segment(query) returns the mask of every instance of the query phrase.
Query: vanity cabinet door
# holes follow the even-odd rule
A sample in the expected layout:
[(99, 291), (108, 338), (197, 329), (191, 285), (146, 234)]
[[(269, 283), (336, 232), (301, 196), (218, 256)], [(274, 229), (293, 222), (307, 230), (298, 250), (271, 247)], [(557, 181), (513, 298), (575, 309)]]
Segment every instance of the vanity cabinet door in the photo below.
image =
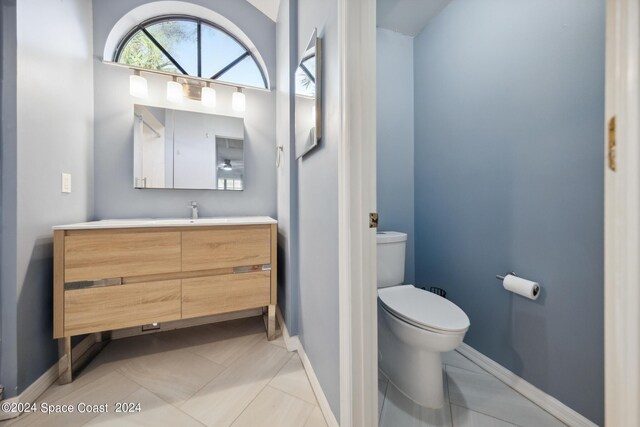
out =
[(181, 318), (181, 280), (168, 280), (167, 281), (151, 282), (113, 286), (89, 288), (65, 291), (64, 300), (64, 330), (66, 336), (75, 335), (142, 325), (150, 323), (177, 320)]
[(267, 264), (271, 263), (271, 234), (269, 225), (258, 225), (256, 226), (246, 226), (238, 227), (224, 226), (209, 230), (183, 231), (182, 236), (182, 271), (195, 271)]
[(64, 247), (64, 279), (66, 283), (79, 281), (180, 272), (181, 268), (181, 232), (129, 231), (125, 230), (119, 231), (108, 230), (109, 232), (91, 232), (73, 233), (66, 236)]
[(260, 272), (222, 275), (188, 279), (182, 280), (182, 318), (189, 318), (209, 315), (266, 306), (270, 304), (270, 271), (261, 271)]

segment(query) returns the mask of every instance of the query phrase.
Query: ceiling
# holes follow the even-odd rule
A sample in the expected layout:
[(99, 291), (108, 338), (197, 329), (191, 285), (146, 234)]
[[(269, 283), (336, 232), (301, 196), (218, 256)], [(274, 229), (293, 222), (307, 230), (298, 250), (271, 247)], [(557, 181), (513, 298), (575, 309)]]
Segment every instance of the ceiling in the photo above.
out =
[[(449, 4), (452, 0), (377, 0), (377, 27), (384, 28), (413, 37), (419, 34), (429, 21)], [(247, 0), (247, 1), (276, 23), (279, 8), (280, 0)]]
[(377, 0), (377, 21), (378, 27), (387, 29), (413, 37), (419, 34), (429, 21), (449, 4), (451, 0)]
[(251, 4), (275, 22), (277, 19), (278, 12), (280, 0), (246, 0)]

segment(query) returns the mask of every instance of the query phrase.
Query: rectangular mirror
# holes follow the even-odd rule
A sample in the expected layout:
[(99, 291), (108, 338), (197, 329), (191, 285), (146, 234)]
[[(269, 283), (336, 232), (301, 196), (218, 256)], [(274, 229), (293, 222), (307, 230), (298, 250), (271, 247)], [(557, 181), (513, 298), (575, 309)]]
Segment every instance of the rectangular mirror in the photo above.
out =
[(200, 189), (240, 191), (244, 189), (244, 120), (240, 118), (139, 105), (134, 105), (134, 187), (141, 189)]
[(321, 108), (321, 66), (321, 39), (317, 38), (317, 28), (313, 33), (299, 63), (295, 76), (295, 136), (296, 158), (300, 158), (318, 145), (321, 138), (321, 119), (322, 115)]

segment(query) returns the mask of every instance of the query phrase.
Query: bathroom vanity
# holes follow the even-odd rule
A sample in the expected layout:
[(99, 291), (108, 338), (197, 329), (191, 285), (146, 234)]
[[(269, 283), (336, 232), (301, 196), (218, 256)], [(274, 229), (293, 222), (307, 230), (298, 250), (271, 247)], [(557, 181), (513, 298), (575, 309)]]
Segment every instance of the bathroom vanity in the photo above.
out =
[(275, 338), (277, 221), (268, 217), (238, 217), (188, 220), (121, 220), (99, 221), (54, 227), (54, 337), (63, 340), (60, 374), (62, 383), (71, 381), (71, 337), (123, 328), (206, 316), (263, 307), (268, 340)]

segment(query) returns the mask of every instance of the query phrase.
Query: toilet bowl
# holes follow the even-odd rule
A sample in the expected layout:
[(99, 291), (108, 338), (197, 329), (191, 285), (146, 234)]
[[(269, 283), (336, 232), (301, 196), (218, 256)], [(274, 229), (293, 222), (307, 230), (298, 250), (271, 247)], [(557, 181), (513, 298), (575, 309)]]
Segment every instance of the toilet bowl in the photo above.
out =
[(470, 325), (469, 319), (462, 309), (446, 299), (427, 291), (408, 285), (402, 284), (404, 277), (404, 254), (407, 234), (390, 232), (378, 233), (378, 345), (379, 367), (388, 378), (401, 392), (420, 405), (430, 408), (441, 408), (444, 402), (441, 354), (455, 349), (462, 341)]
[(379, 367), (396, 387), (415, 402), (429, 408), (441, 408), (444, 403), (441, 353), (455, 350), (462, 341), (469, 326), (468, 317), (460, 308), (446, 299), (411, 285), (403, 285), (378, 290), (378, 321), (379, 353)]

